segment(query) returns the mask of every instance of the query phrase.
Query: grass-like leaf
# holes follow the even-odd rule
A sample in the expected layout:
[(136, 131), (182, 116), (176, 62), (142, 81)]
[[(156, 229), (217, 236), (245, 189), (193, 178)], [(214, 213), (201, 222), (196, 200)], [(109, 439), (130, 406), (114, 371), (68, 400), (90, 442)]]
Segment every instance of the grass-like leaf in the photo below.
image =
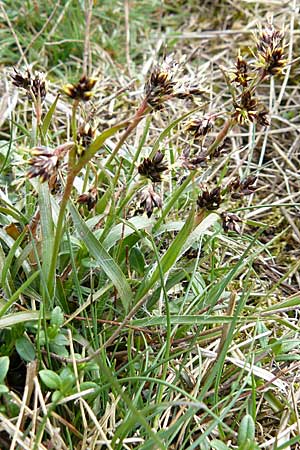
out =
[(185, 224), (176, 237), (163, 256), (160, 263), (160, 268), (158, 267), (155, 268), (153, 273), (148, 280), (147, 277), (140, 287), (137, 293), (136, 297), (136, 301), (140, 300), (154, 285), (158, 280), (160, 276), (160, 269), (164, 276), (170, 268), (174, 265), (184, 245), (194, 226), (194, 215), (195, 213), (193, 209), (186, 220)]
[(132, 303), (133, 296), (129, 285), (123, 272), (117, 264), (89, 229), (73, 205), (69, 203), (69, 209), (76, 229), (80, 237), (95, 260), (96, 265), (101, 267), (116, 288), (119, 294), (125, 311), (127, 311)]

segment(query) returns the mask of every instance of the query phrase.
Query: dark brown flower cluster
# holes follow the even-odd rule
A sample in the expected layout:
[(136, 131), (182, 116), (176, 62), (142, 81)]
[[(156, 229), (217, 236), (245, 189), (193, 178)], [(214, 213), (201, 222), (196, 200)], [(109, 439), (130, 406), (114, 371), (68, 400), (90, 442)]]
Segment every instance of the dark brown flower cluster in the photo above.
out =
[(284, 57), (283, 42), (284, 34), (280, 31), (275, 29), (273, 25), (269, 24), (267, 28), (261, 32), (257, 40), (257, 61), (258, 67), (260, 67), (263, 73), (263, 76), (270, 75), (279, 75), (282, 73), (282, 69), (286, 66), (287, 61)]
[(38, 72), (33, 75), (30, 72), (28, 68), (24, 74), (23, 74), (14, 68), (14, 73), (10, 75), (13, 81), (13, 85), (19, 88), (26, 90), (29, 99), (34, 102), (38, 100), (41, 102), (43, 102), (46, 96), (47, 91), (47, 87), (44, 73)]
[(189, 170), (193, 170), (199, 167), (206, 166), (207, 164), (208, 159), (208, 155), (206, 151), (205, 150), (200, 152), (196, 154), (191, 155), (191, 149), (190, 147), (186, 147), (183, 151), (181, 156), (180, 159), (183, 167), (187, 168)]
[(182, 70), (177, 62), (171, 56), (167, 56), (161, 64), (155, 66), (151, 71), (144, 88), (145, 98), (145, 102), (154, 109), (159, 110), (163, 108), (163, 103), (172, 98), (185, 99), (191, 99), (197, 96), (205, 94), (205, 90), (199, 88), (198, 83), (190, 79), (190, 76), (183, 77), (178, 75)]
[(200, 88), (199, 88), (198, 84), (192, 84), (190, 81), (186, 80), (185, 82), (184, 78), (181, 83), (180, 82), (174, 93), (174, 97), (175, 97), (179, 99), (191, 99), (194, 97), (201, 96), (206, 94), (206, 91)]
[(92, 187), (87, 193), (82, 194), (77, 198), (77, 202), (81, 204), (86, 204), (89, 211), (95, 207), (97, 203), (98, 199), (98, 192), (96, 187)]
[(234, 231), (239, 234), (241, 233), (240, 225), (238, 224), (242, 222), (242, 221), (236, 214), (225, 212), (221, 212), (222, 225), (225, 232), (232, 231)]
[(225, 155), (230, 151), (231, 147), (231, 141), (229, 137), (226, 137), (221, 144), (221, 145), (214, 149), (210, 154), (210, 158), (218, 158)]
[(162, 200), (160, 196), (155, 191), (152, 185), (150, 185), (145, 189), (143, 191), (141, 197), (140, 206), (145, 210), (148, 217), (149, 218), (150, 218), (153, 212), (154, 207), (162, 208)]
[(231, 198), (234, 199), (239, 199), (252, 194), (257, 190), (255, 183), (257, 179), (257, 177), (253, 176), (249, 176), (242, 181), (241, 182), (240, 178), (236, 178), (232, 180), (228, 187), (230, 192), (231, 192)]
[(265, 107), (258, 101), (250, 90), (244, 90), (241, 95), (239, 102), (233, 101), (235, 109), (233, 116), (239, 124), (243, 125), (251, 122), (255, 122), (263, 126), (267, 126), (271, 123), (269, 123), (268, 113)]
[(96, 131), (96, 130), (89, 125), (90, 124), (86, 124), (81, 126), (78, 130), (77, 137), (77, 145), (78, 143), (77, 150), (77, 154), (80, 156), (87, 149), (94, 139)]
[(251, 77), (248, 70), (248, 65), (246, 61), (239, 55), (236, 62), (235, 66), (235, 70), (233, 73), (234, 76), (232, 80), (232, 83), (236, 83), (241, 86), (245, 87), (248, 85), (248, 81), (252, 78)]
[(167, 170), (168, 166), (167, 165), (163, 160), (164, 156), (162, 152), (158, 151), (152, 159), (150, 158), (145, 158), (138, 167), (138, 170), (139, 174), (148, 178), (153, 182), (159, 182), (163, 179), (162, 178), (161, 176), (163, 172)]
[(67, 142), (59, 146), (54, 149), (51, 149), (45, 146), (38, 146), (30, 150), (33, 157), (29, 161), (30, 166), (31, 166), (27, 174), (28, 178), (39, 177), (41, 182), (50, 181), (50, 186), (51, 190), (53, 187), (52, 185), (56, 183), (56, 178), (58, 166), (60, 161), (65, 155), (69, 151), (74, 147), (74, 142)]
[(191, 133), (192, 133), (195, 138), (202, 138), (205, 136), (212, 130), (213, 126), (213, 117), (211, 116), (204, 116), (202, 117), (194, 118), (187, 123), (185, 129), (187, 131)]
[(218, 187), (210, 191), (206, 190), (203, 190), (201, 194), (199, 195), (197, 200), (197, 204), (199, 208), (205, 208), (208, 210), (214, 210), (218, 209), (220, 205), (222, 200), (221, 195), (221, 189), (222, 188)]
[(268, 112), (266, 108), (262, 105), (260, 105), (260, 107), (257, 112), (256, 115), (256, 122), (260, 125), (265, 126), (269, 126), (270, 124), (270, 120)]
[(174, 88), (176, 84), (175, 76), (178, 69), (178, 65), (174, 59), (170, 56), (165, 59), (161, 65), (158, 65), (153, 68), (144, 89), (147, 102), (152, 108), (157, 108), (169, 98), (174, 92)]
[(85, 75), (83, 75), (80, 79), (78, 83), (71, 84), (71, 83), (67, 84), (62, 88), (64, 93), (69, 97), (75, 100), (87, 101), (91, 99), (93, 93), (92, 91), (97, 81), (95, 78), (90, 78)]
[(255, 122), (256, 114), (256, 110), (258, 103), (249, 90), (245, 90), (247, 91), (242, 92), (239, 103), (234, 102), (235, 111), (233, 115), (237, 122), (242, 125), (251, 122)]
[(56, 172), (58, 165), (59, 159), (56, 153), (52, 150), (47, 147), (39, 147), (33, 148), (31, 152), (34, 156), (28, 161), (31, 166), (27, 174), (28, 178), (39, 177), (42, 182), (46, 182), (44, 181), (49, 180), (52, 175)]

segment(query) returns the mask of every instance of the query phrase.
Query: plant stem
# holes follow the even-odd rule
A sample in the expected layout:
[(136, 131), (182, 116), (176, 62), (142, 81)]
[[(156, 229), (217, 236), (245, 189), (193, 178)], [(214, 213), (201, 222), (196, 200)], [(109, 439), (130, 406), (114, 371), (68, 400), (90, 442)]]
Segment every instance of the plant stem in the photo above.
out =
[(55, 282), (56, 266), (57, 258), (61, 241), (63, 230), (65, 210), (66, 210), (67, 204), (70, 197), (75, 177), (78, 174), (74, 171), (70, 171), (68, 176), (63, 196), (61, 201), (56, 230), (53, 248), (52, 252), (52, 256), (49, 270), (48, 283), (48, 287), (49, 295), (53, 296), (55, 288)]
[(108, 166), (109, 166), (117, 154), (123, 144), (131, 133), (137, 126), (139, 123), (144, 117), (146, 113), (150, 111), (151, 108), (148, 106), (147, 102), (147, 98), (146, 98), (142, 101), (141, 105), (135, 115), (132, 122), (129, 125), (121, 137), (119, 141), (113, 151), (106, 164)]
[[(90, 146), (76, 164), (76, 145), (69, 151), (69, 165), (68, 163), (69, 171), (63, 196), (61, 201), (55, 236), (48, 278), (48, 285), (49, 295), (53, 296), (55, 289), (55, 282), (56, 266), (59, 249), (63, 232), (64, 218), (66, 208), (72, 191), (74, 179), (80, 172), (82, 168), (86, 165), (102, 146), (107, 138), (114, 134), (115, 132), (124, 127), (124, 122), (118, 125), (109, 129), (100, 135)], [(72, 114), (75, 114), (74, 109)]]
[[(93, 142), (76, 164), (76, 113), (78, 104), (75, 100), (72, 110), (72, 134), (74, 142), (74, 146), (69, 153), (69, 160), (68, 165), (69, 171), (63, 196), (61, 201), (54, 242), (48, 278), (48, 285), (49, 295), (53, 296), (55, 289), (56, 266), (59, 249), (63, 232), (64, 221), (64, 217), (68, 202), (71, 195), (74, 180), (83, 167), (88, 163), (104, 143), (106, 139), (124, 126), (126, 122), (120, 124), (106, 131)], [(150, 109), (150, 108), (145, 97), (133, 120), (129, 125), (116, 146), (107, 163), (108, 166), (114, 158), (126, 139)]]
[(207, 152), (209, 155), (212, 154), (215, 149), (222, 144), (222, 143), (228, 134), (228, 133), (235, 123), (235, 122), (231, 117), (229, 120), (228, 118), (220, 132), (219, 132), (214, 141), (208, 149)]

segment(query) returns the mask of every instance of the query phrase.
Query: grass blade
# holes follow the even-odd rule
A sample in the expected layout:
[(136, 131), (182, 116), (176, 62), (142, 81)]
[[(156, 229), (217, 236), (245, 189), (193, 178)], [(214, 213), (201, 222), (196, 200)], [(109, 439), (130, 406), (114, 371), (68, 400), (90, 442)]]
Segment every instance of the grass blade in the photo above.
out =
[(46, 136), (48, 130), (51, 122), (52, 117), (55, 112), (57, 104), (60, 94), (58, 94), (55, 99), (48, 111), (44, 119), (42, 126), (42, 132), (43, 136)]
[[(161, 260), (161, 270), (164, 275), (175, 263), (178, 258), (183, 247), (194, 226), (194, 210), (192, 210), (185, 223), (183, 227), (178, 234), (173, 242), (168, 249), (164, 255)], [(160, 276), (160, 272), (159, 267), (156, 267), (150, 279), (143, 282), (138, 291), (136, 298), (136, 302), (140, 300), (153, 286), (158, 280)]]
[(127, 312), (132, 301), (133, 296), (129, 285), (123, 272), (110, 255), (89, 229), (73, 205), (70, 202), (69, 209), (76, 229), (79, 235), (89, 250), (90, 254), (95, 258), (96, 262), (106, 274), (116, 288), (119, 294), (125, 311)]

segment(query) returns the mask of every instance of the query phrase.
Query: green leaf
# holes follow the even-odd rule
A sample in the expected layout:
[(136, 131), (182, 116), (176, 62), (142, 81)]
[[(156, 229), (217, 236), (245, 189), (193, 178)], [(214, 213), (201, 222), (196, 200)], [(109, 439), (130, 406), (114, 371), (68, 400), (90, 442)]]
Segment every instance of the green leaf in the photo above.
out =
[(0, 169), (0, 175), (2, 172), (5, 168), (9, 159), (10, 159), (10, 154), (12, 146), (13, 141), (13, 137), (12, 133), (13, 131), (13, 127), (11, 127), (11, 131), (10, 138), (9, 142), (5, 141), (0, 141), (0, 154), (1, 156), (4, 155), (3, 161), (2, 165)]
[(20, 234), (11, 247), (5, 261), (4, 265), (2, 269), (1, 280), (1, 285), (3, 289), (5, 286), (7, 275), (14, 257), (15, 257), (19, 250), (19, 248), (25, 236), (26, 232), (25, 228), (21, 234)]
[(140, 276), (143, 276), (145, 272), (145, 260), (142, 252), (141, 252), (139, 248), (135, 247), (134, 247), (130, 250), (129, 259), (131, 269), (136, 271)]
[(51, 122), (51, 120), (56, 109), (57, 103), (60, 95), (59, 93), (56, 97), (56, 98), (51, 106), (48, 111), (44, 119), (42, 126), (42, 130), (43, 136), (46, 136), (48, 130)]
[(55, 403), (59, 402), (64, 396), (59, 390), (57, 390), (53, 392), (52, 397), (52, 402)]
[(14, 120), (11, 120), (11, 123), (24, 133), (24, 135), (28, 137), (29, 139), (31, 138), (31, 134), (30, 129), (28, 126), (25, 126), (21, 125), (20, 121), (15, 122)]
[[(1, 307), (0, 313), (0, 317), (2, 317), (5, 313), (19, 297), (29, 286), (39, 275), (40, 273), (41, 272), (37, 271), (31, 275), (19, 288), (10, 298), (2, 308)], [(0, 324), (1, 324), (1, 320), (0, 319)], [(0, 326), (1, 329), (1, 325)]]
[(75, 378), (74, 374), (70, 368), (64, 368), (60, 374), (61, 386), (61, 391), (65, 394), (67, 395), (72, 392), (71, 391), (75, 383)]
[(61, 381), (59, 375), (52, 371), (53, 370), (44, 369), (39, 372), (40, 377), (43, 382), (47, 387), (51, 389), (55, 389), (60, 390), (61, 386)]
[[(58, 346), (64, 346), (69, 345), (69, 341), (67, 337), (62, 334), (59, 334), (54, 338), (53, 343), (54, 344)], [(51, 343), (52, 345), (52, 342)]]
[(157, 232), (157, 231), (160, 227), (162, 223), (164, 223), (165, 219), (170, 211), (174, 206), (179, 199), (181, 195), (191, 182), (194, 176), (195, 176), (196, 170), (194, 170), (190, 172), (190, 173), (184, 181), (174, 190), (172, 194), (167, 201), (167, 202), (164, 206), (162, 211), (161, 216), (157, 221), (153, 227), (153, 233)]
[(33, 345), (24, 335), (16, 340), (16, 349), (20, 357), (27, 362), (32, 362), (35, 358), (35, 350)]
[(6, 393), (10, 391), (9, 390), (7, 386), (2, 384), (0, 384), (0, 394)]
[(98, 388), (100, 388), (98, 384), (94, 382), (90, 381), (88, 381), (80, 383), (80, 391), (83, 391), (89, 389), (93, 389), (96, 391), (101, 389)]
[(45, 183), (39, 183), (38, 186), (39, 201), (40, 215), (41, 224), (42, 244), (42, 263), (43, 275), (46, 281), (47, 280), (51, 262), (51, 258), (52, 254), (51, 250), (53, 246), (54, 238), (54, 228), (52, 214), (52, 209), (51, 205), (50, 196), (49, 186)]
[(83, 154), (79, 160), (75, 168), (76, 172), (79, 172), (102, 147), (107, 139), (115, 134), (115, 133), (128, 125), (128, 122), (124, 122), (122, 123), (114, 126), (106, 130), (93, 141)]
[(65, 357), (69, 357), (69, 353), (65, 346), (61, 345), (57, 345), (57, 344), (51, 342), (50, 344), (50, 348), (52, 352), (59, 356)]
[[(300, 436), (298, 433), (297, 436), (294, 437), (288, 440), (281, 445), (276, 448), (276, 450), (283, 450), (288, 448), (289, 450), (291, 447), (291, 446), (299, 442), (300, 442)], [(295, 446), (294, 448), (296, 448)]]
[(2, 197), (1, 199), (1, 203), (5, 205), (6, 205), (6, 207), (0, 206), (0, 212), (6, 215), (7, 216), (11, 216), (22, 224), (24, 225), (28, 224), (28, 221), (26, 217), (19, 211), (15, 208), (7, 201), (6, 202), (7, 199)]
[(185, 243), (181, 250), (180, 254), (181, 256), (195, 243), (199, 241), (200, 241), (201, 237), (207, 233), (208, 229), (212, 227), (214, 225), (220, 220), (220, 216), (215, 213), (211, 213), (201, 221), (188, 237), (188, 238)]
[(103, 242), (103, 245), (107, 251), (115, 245), (120, 239), (124, 239), (134, 233), (140, 230), (144, 230), (150, 227), (152, 223), (147, 217), (140, 216), (142, 217), (134, 217), (128, 220), (118, 224), (113, 227)]
[[(6, 315), (5, 317), (0, 318), (0, 329), (11, 327), (18, 324), (31, 321), (37, 321), (40, 319), (41, 315), (40, 311), (26, 311), (24, 312), (18, 312)], [(50, 314), (49, 313), (45, 313), (45, 317), (46, 319), (50, 318)]]
[(247, 414), (243, 418), (240, 424), (240, 425), (238, 433), (238, 444), (241, 448), (245, 448), (245, 446), (249, 443), (254, 442), (255, 434), (255, 424), (253, 419), (251, 415)]
[(221, 441), (216, 439), (215, 439), (210, 442), (210, 444), (211, 448), (217, 450), (230, 450), (228, 446)]
[(0, 357), (0, 383), (2, 384), (7, 374), (9, 366), (9, 357), (7, 356), (2, 356), (4, 357)]
[(95, 207), (97, 215), (98, 214), (103, 214), (106, 208), (107, 208), (107, 204), (110, 202), (112, 194), (110, 189), (107, 189), (106, 191), (97, 202), (96, 209)]
[(270, 307), (263, 309), (263, 312), (268, 312), (266, 311), (272, 312), (272, 310), (275, 310), (287, 308), (291, 307), (296, 306), (298, 307), (300, 303), (300, 296), (296, 295), (294, 298), (294, 296), (291, 298), (287, 300), (282, 302), (276, 303)]
[(62, 311), (60, 307), (58, 306), (56, 306), (51, 313), (51, 325), (56, 327), (58, 328), (63, 324), (64, 320), (64, 316)]
[[(262, 334), (266, 333), (267, 334), (268, 330), (268, 329), (264, 323), (265, 322), (259, 321), (257, 323), (257, 332), (259, 335)], [(268, 335), (266, 335), (261, 337), (260, 336), (259, 341), (261, 346), (264, 350), (268, 346), (269, 340), (269, 339)]]
[[(171, 315), (170, 320), (172, 325), (185, 325), (216, 324), (231, 323), (234, 317), (231, 316), (210, 316), (202, 315), (204, 316), (194, 315)], [(145, 318), (132, 320), (130, 323), (135, 326), (141, 327), (164, 326), (166, 325), (166, 316), (154, 316)]]
[(69, 209), (71, 213), (75, 227), (80, 237), (85, 244), (91, 254), (95, 259), (96, 264), (99, 265), (106, 274), (118, 291), (121, 301), (126, 312), (127, 312), (132, 301), (133, 296), (129, 285), (124, 274), (123, 273), (120, 268), (98, 240), (89, 229), (73, 205), (69, 202)]
[(136, 297), (136, 301), (140, 300), (153, 286), (157, 282), (160, 277), (160, 269), (161, 268), (163, 274), (165, 274), (175, 263), (180, 254), (185, 243), (193, 228), (194, 222), (194, 210), (192, 210), (185, 223), (183, 227), (165, 253), (161, 260), (159, 269), (158, 265), (155, 269), (150, 279), (146, 279), (141, 285), (137, 293)]

